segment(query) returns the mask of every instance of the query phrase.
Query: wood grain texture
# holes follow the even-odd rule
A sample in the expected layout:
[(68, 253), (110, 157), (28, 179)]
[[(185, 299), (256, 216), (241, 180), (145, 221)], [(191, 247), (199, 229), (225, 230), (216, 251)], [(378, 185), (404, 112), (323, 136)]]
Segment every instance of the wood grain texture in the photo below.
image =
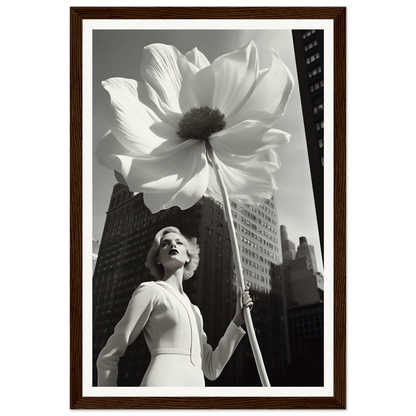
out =
[(346, 10), (342, 7), (237, 7), (197, 7), (193, 8), (177, 7), (77, 7), (73, 7), (70, 11), (75, 13), (79, 19), (335, 19)]
[[(71, 213), (70, 236), (70, 300), (71, 304), (70, 319), (70, 409), (346, 409), (346, 403), (346, 7), (308, 7), (210, 8), (206, 7), (194, 8), (150, 8), (72, 7), (70, 11), (70, 161), (71, 168), (70, 181), (70, 207)], [(82, 397), (82, 191), (82, 19), (332, 19), (334, 23), (334, 397), (145, 397)]]
[(70, 404), (72, 409), (82, 395), (82, 243), (82, 124), (82, 19), (71, 9), (70, 30), (70, 222), (70, 302), (71, 306), (70, 315), (70, 371), (71, 383)]
[(339, 401), (343, 408), (346, 408), (346, 10), (344, 9), (334, 21), (334, 391), (335, 396)]

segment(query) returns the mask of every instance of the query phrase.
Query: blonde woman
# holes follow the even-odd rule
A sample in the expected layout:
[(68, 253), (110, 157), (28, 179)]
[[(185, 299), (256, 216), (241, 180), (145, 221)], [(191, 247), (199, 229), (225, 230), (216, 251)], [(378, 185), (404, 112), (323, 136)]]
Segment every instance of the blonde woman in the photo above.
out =
[(207, 343), (207, 337), (203, 330), (203, 320), (198, 307), (192, 304), (183, 289), (183, 281), (192, 277), (199, 264), (199, 247), (195, 239), (187, 239), (176, 227), (167, 227), (157, 233), (145, 263), (157, 281), (142, 283), (134, 292), (123, 317), (97, 359), (98, 379), (98, 386), (116, 386), (118, 373), (118, 360), (142, 330), (151, 355), (151, 360), (140, 386), (158, 387), (181, 386), (190, 386), (201, 387), (205, 386), (204, 376), (210, 380), (217, 379), (245, 333), (241, 326), (244, 322), (243, 307), (252, 308), (253, 303), (247, 289), (239, 292), (235, 316), (229, 325), (215, 350)]

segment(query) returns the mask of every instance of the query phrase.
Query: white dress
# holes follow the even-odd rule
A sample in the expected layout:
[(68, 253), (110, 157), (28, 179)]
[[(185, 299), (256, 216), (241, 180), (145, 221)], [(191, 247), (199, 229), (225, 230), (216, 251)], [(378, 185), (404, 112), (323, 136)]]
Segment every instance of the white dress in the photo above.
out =
[(142, 330), (151, 355), (151, 361), (140, 386), (164, 387), (175, 386), (205, 386), (204, 376), (211, 380), (215, 380), (219, 376), (244, 334), (244, 330), (231, 322), (215, 350), (207, 343), (207, 337), (203, 330), (203, 322), (199, 308), (192, 304), (187, 296), (176, 291), (163, 281), (142, 283), (134, 292), (124, 315), (115, 328), (114, 333), (108, 340), (106, 345), (97, 358), (98, 380), (98, 386), (116, 386), (118, 373), (118, 362), (128, 346), (135, 340)]

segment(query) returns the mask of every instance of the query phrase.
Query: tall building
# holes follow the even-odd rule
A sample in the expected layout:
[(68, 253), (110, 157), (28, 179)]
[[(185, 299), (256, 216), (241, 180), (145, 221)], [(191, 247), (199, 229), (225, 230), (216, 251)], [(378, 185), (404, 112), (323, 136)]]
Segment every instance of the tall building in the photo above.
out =
[(281, 240), (282, 247), (283, 265), (288, 264), (292, 259), (293, 261), (296, 257), (296, 244), (289, 240), (287, 231), (285, 226), (281, 224), (280, 228)]
[(307, 264), (307, 268), (313, 271), (314, 274), (318, 273), (317, 272), (317, 265), (314, 247), (310, 245), (308, 245), (306, 237), (300, 237), (299, 240), (299, 245), (297, 249), (296, 258), (306, 258)]
[(307, 257), (301, 257), (292, 261), (290, 265), (291, 300), (290, 306), (299, 306), (309, 304), (318, 303), (323, 300), (323, 291), (318, 286), (317, 274), (312, 270)]
[(93, 246), (92, 253), (92, 270), (94, 274), (95, 267), (98, 259), (99, 244), (99, 241), (93, 239), (92, 242), (92, 248)]
[(281, 233), (284, 261), (283, 270), (287, 303), (287, 311), (290, 357), (290, 362), (286, 372), (286, 382), (288, 386), (323, 386), (324, 320), (324, 302), (324, 282), (322, 273), (317, 271), (314, 247), (308, 244), (306, 237), (299, 237), (299, 246), (294, 254), (294, 243), (289, 240), (286, 227), (282, 225), (280, 229)]
[[(193, 303), (200, 308), (204, 321), (204, 329), (211, 345), (216, 346), (235, 313), (236, 287), (236, 276), (228, 229), (222, 205), (210, 198), (203, 198), (190, 209), (183, 211), (175, 207), (155, 214), (151, 213), (144, 204), (142, 194), (134, 195), (124, 185), (116, 184), (113, 190), (105, 224), (93, 280), (93, 375), (96, 384), (95, 360), (122, 316), (134, 289), (143, 281), (154, 280), (144, 265), (146, 257), (156, 233), (165, 226), (177, 226), (184, 235), (197, 237), (201, 250), (200, 263), (194, 277), (184, 282), (184, 289)], [(232, 214), (239, 245), (245, 281), (250, 287), (255, 306), (251, 312), (258, 340), (270, 381), (272, 385), (283, 385), (289, 354), (285, 291), (279, 263), (281, 259), (281, 248), (274, 202), (270, 200), (262, 206), (252, 208), (232, 202)], [(242, 341), (218, 380), (213, 382), (207, 381), (207, 386), (261, 385), (247, 335)], [(129, 348), (120, 361), (118, 386), (139, 385), (150, 359), (142, 334)]]
[(285, 294), (287, 305), (289, 306), (293, 304), (292, 295), (291, 283), (290, 276), (290, 262), (296, 258), (296, 246), (288, 237), (288, 233), (285, 225), (281, 225), (280, 230), (282, 249), (283, 262), (282, 267), (282, 272), (285, 285)]
[(238, 238), (240, 242), (240, 252), (244, 276), (251, 287), (262, 292), (271, 292), (271, 264), (281, 264), (281, 243), (277, 229), (279, 228), (277, 221), (273, 198), (265, 202), (265, 204), (260, 206), (251, 206), (241, 205), (233, 201), (231, 203), (235, 229)]
[(285, 284), (285, 294), (288, 308), (322, 301), (324, 288), (323, 283), (323, 275), (317, 271), (317, 265), (314, 247), (308, 244), (306, 237), (299, 237), (299, 245), (296, 251), (294, 250), (295, 244), (289, 240), (287, 230), (285, 226), (281, 224), (280, 228), (284, 260), (282, 265), (283, 277)]
[(287, 373), (286, 381), (288, 386), (324, 386), (324, 304), (322, 302), (289, 308), (287, 312), (288, 317), (289, 335), (291, 361), (287, 369)]
[(324, 237), (323, 228), (324, 224), (323, 209), (324, 157), (324, 30), (293, 30), (292, 34), (294, 45), (298, 79), (302, 105), (302, 109), (304, 120), (305, 132), (308, 148), (308, 153), (312, 180), (322, 253), (324, 252)]

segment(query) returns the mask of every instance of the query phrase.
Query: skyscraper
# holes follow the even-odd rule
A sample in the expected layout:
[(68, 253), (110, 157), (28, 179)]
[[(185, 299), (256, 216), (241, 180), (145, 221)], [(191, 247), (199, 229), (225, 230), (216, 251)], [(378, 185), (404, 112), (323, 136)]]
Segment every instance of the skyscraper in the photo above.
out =
[(306, 258), (307, 260), (307, 268), (313, 270), (314, 274), (318, 273), (317, 272), (317, 265), (314, 247), (310, 245), (308, 245), (306, 237), (300, 237), (299, 240), (299, 244), (296, 255), (296, 258)]
[[(145, 260), (156, 233), (165, 226), (177, 226), (185, 236), (196, 236), (201, 250), (200, 263), (194, 277), (184, 283), (184, 289), (190, 298), (201, 310), (209, 343), (215, 347), (235, 313), (236, 279), (227, 223), (225, 219), (222, 205), (210, 198), (204, 198), (185, 212), (176, 207), (152, 215), (145, 205), (141, 194), (133, 196), (126, 186), (116, 184), (113, 190), (102, 237), (98, 259), (93, 280), (93, 363), (122, 316), (133, 291), (143, 281), (154, 280), (144, 265)], [(270, 380), (275, 385), (283, 383), (288, 356), (286, 307), (283, 282), (280, 271), (281, 247), (274, 204), (273, 200), (254, 208), (232, 202), (232, 213), (238, 239), (245, 280), (250, 287), (255, 306), (252, 312), (253, 321)], [(206, 385), (260, 385), (247, 336), (245, 337), (218, 380)], [(150, 358), (142, 334), (128, 349), (120, 361), (119, 385), (139, 385)], [(94, 382), (96, 373), (94, 364)]]
[(324, 30), (292, 30), (298, 78), (302, 105), (302, 111), (304, 120), (305, 132), (308, 148), (308, 154), (311, 171), (311, 175), (315, 199), (316, 210), (322, 253), (324, 252), (324, 238), (323, 227), (324, 223), (323, 212), (324, 154)]
[(317, 271), (317, 265), (314, 247), (308, 244), (306, 237), (303, 236), (299, 238), (299, 245), (296, 251), (294, 250), (295, 244), (289, 240), (286, 227), (283, 224), (280, 228), (281, 234), (284, 261), (282, 266), (283, 276), (285, 284), (285, 294), (288, 308), (323, 301), (323, 275)]
[(270, 292), (271, 288), (271, 264), (280, 264), (282, 257), (281, 243), (277, 229), (279, 228), (275, 210), (274, 199), (266, 201), (264, 205), (252, 206), (240, 205), (235, 202), (231, 202), (233, 216), (236, 233), (240, 242), (240, 251), (244, 276), (251, 287), (262, 292)]
[(280, 228), (281, 240), (282, 248), (283, 264), (285, 265), (296, 258), (296, 244), (289, 240), (287, 231), (285, 226), (281, 224)]
[(306, 237), (299, 237), (299, 246), (294, 254), (294, 243), (289, 240), (286, 226), (280, 226), (282, 242), (284, 260), (283, 271), (287, 303), (287, 312), (290, 352), (290, 364), (287, 369), (287, 386), (323, 386), (324, 319), (324, 286), (323, 275), (317, 271), (314, 247), (308, 244)]

